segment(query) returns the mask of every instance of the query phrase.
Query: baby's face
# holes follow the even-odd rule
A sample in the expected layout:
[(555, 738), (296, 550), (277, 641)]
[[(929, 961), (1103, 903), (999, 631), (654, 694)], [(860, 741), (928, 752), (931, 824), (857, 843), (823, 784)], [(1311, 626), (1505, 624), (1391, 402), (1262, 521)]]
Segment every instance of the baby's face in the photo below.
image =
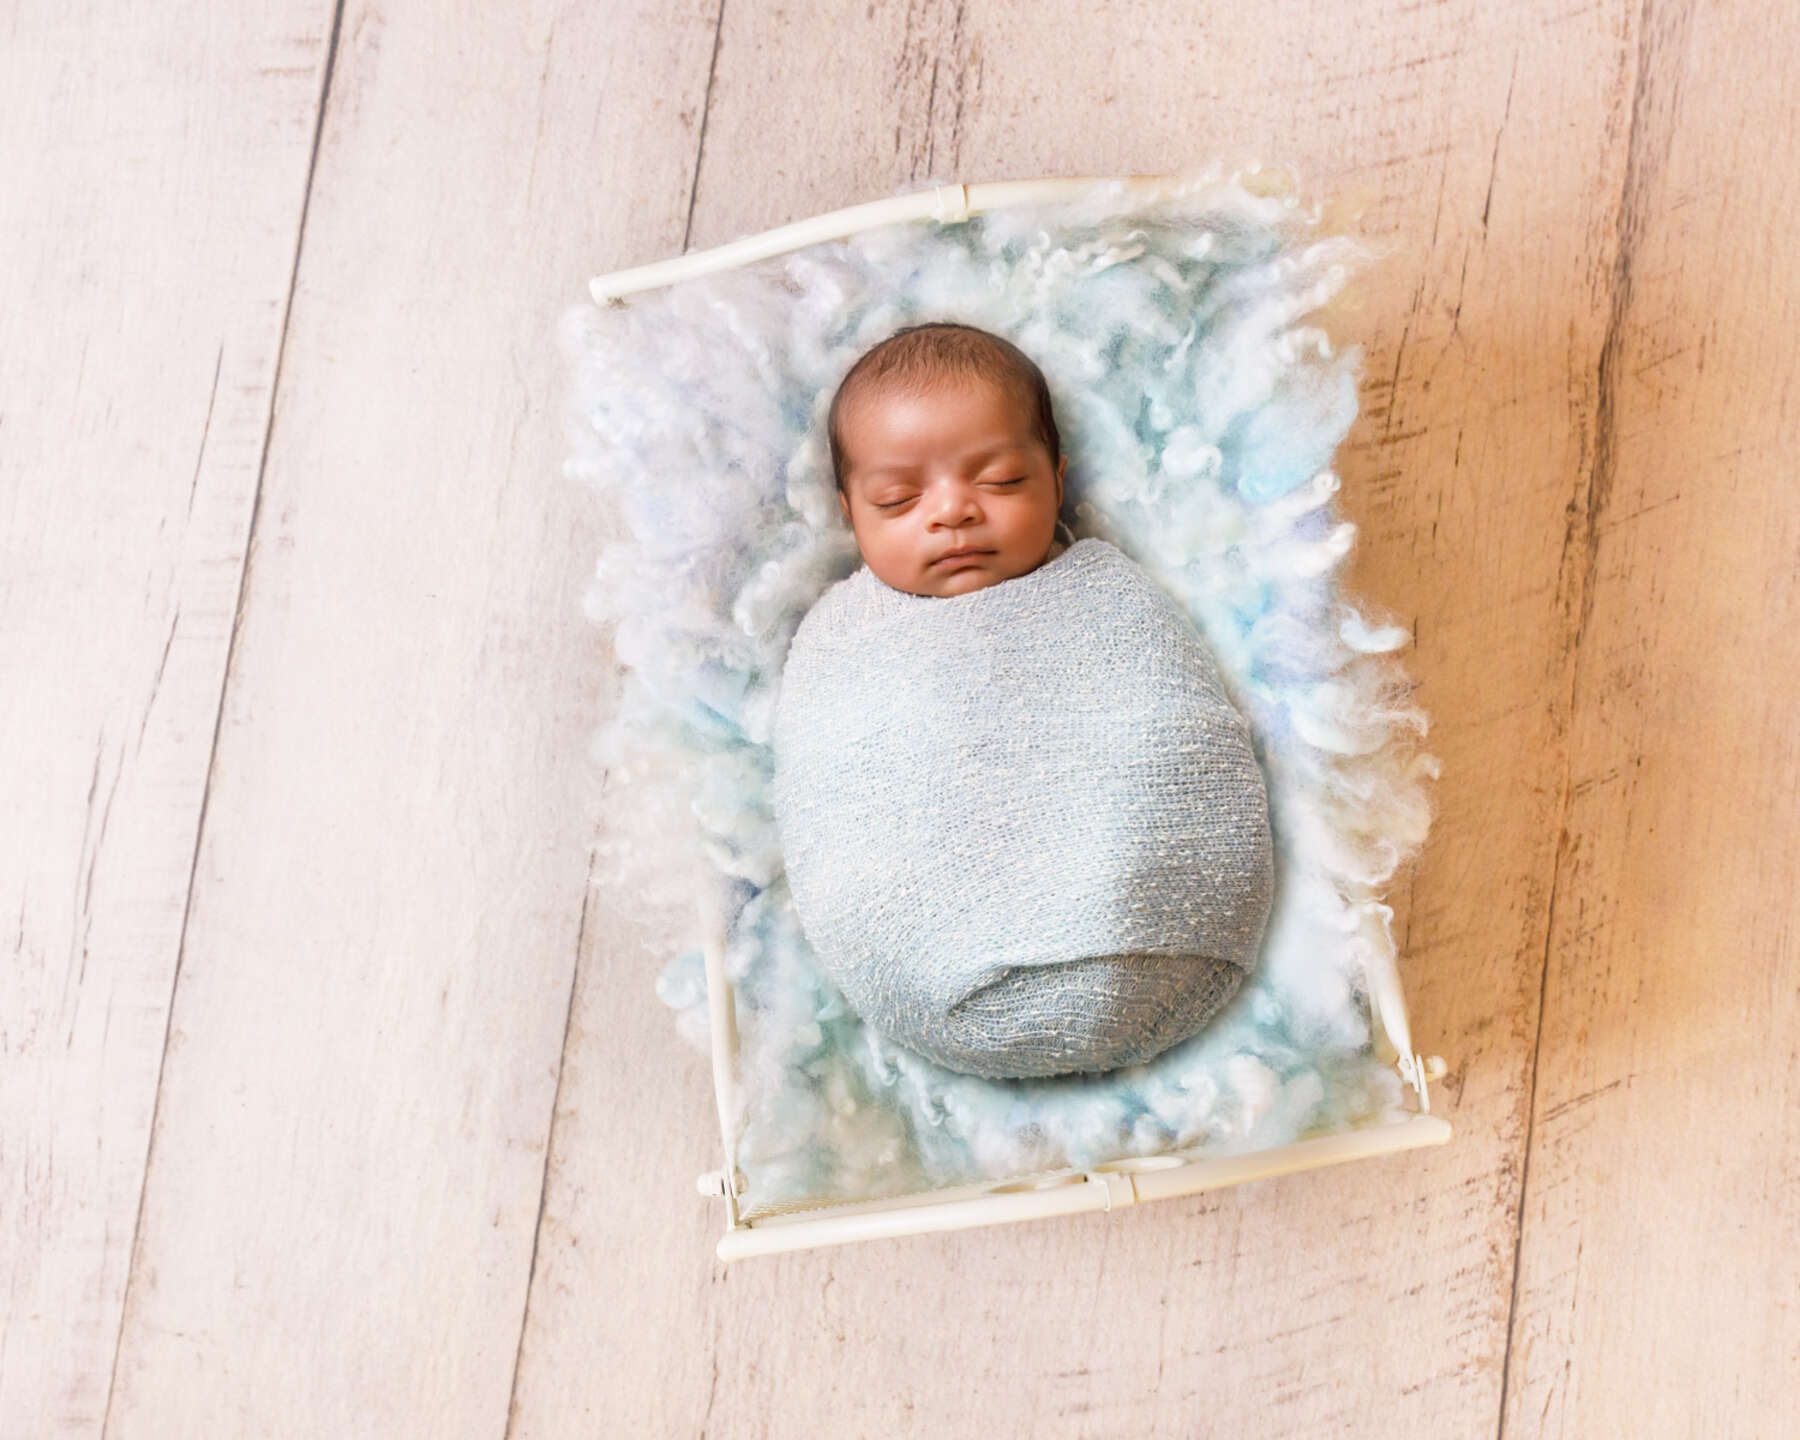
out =
[(1020, 403), (1003, 388), (976, 377), (959, 377), (918, 394), (870, 392), (849, 398), (840, 416), (840, 436), (846, 458), (841, 504), (868, 569), (892, 588), (914, 594), (944, 597), (966, 593), (1028, 573), (1043, 562), (1051, 545), (1062, 495), (1066, 456), (1054, 463)]

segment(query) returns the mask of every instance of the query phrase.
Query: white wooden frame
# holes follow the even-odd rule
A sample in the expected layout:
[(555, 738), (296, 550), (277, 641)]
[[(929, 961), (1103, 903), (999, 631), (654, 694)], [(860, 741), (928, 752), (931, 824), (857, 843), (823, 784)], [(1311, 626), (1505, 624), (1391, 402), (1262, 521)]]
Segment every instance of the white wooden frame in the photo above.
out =
[(1398, 977), (1389, 950), (1372, 949), (1366, 966), (1375, 1032), (1397, 1056), (1396, 1068), (1416, 1096), (1419, 1109), (1405, 1120), (1298, 1140), (1287, 1145), (1243, 1154), (1202, 1158), (1179, 1149), (1156, 1156), (1115, 1160), (1084, 1170), (1071, 1169), (872, 1201), (825, 1204), (816, 1209), (745, 1220), (736, 1204), (743, 1177), (735, 1167), (735, 1141), (742, 1109), (736, 1074), (738, 1047), (733, 990), (726, 974), (724, 928), (717, 915), (706, 911), (707, 938), (704, 947), (714, 1088), (725, 1160), (725, 1168), (699, 1176), (698, 1190), (725, 1199), (727, 1229), (715, 1248), (726, 1263), (751, 1256), (894, 1236), (975, 1227), (1091, 1210), (1109, 1211), (1145, 1201), (1199, 1192), (1316, 1167), (1448, 1142), (1454, 1132), (1446, 1120), (1430, 1112), (1429, 1081), (1446, 1072), (1443, 1059), (1413, 1052)]
[[(1188, 1150), (878, 1200), (822, 1204), (816, 1208), (746, 1220), (736, 1203), (744, 1180), (735, 1163), (735, 1141), (742, 1109), (736, 1067), (738, 1047), (734, 997), (725, 968), (725, 923), (714, 901), (701, 904), (713, 1080), (725, 1165), (698, 1178), (699, 1192), (724, 1199), (728, 1227), (715, 1248), (721, 1261), (886, 1237), (975, 1227), (1094, 1210), (1104, 1211), (1347, 1161), (1446, 1143), (1454, 1133), (1446, 1120), (1430, 1112), (1429, 1081), (1447, 1073), (1444, 1060), (1415, 1052), (1383, 905), (1371, 898), (1355, 902), (1372, 941), (1362, 948), (1377, 1052), (1391, 1058), (1419, 1107), (1404, 1120), (1313, 1137), (1250, 1153), (1202, 1157)], [(597, 304), (620, 304), (627, 295), (753, 262), (886, 224), (927, 219), (950, 225), (1005, 206), (1075, 199), (1098, 186), (1118, 185), (1150, 202), (1217, 182), (1196, 177), (1168, 175), (1064, 178), (943, 185), (819, 215), (706, 250), (593, 278), (588, 289)]]

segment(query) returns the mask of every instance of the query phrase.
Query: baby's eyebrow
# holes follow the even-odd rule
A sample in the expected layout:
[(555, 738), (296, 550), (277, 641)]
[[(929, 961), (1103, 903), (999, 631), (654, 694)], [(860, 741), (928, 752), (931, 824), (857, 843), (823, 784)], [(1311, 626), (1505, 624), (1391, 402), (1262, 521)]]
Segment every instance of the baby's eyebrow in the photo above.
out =
[[(1003, 454), (1021, 452), (1027, 447), (1014, 443), (1008, 442), (980, 451), (968, 458), (979, 464), (984, 464)], [(868, 481), (891, 475), (909, 475), (916, 472), (918, 467), (901, 465), (857, 472), (859, 477)]]

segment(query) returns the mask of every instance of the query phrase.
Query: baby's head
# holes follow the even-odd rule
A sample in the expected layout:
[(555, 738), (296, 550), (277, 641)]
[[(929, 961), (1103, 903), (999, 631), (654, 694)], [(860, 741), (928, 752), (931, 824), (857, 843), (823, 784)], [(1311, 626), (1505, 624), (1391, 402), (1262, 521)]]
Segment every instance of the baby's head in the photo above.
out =
[(1066, 469), (1046, 383), (1040, 369), (1009, 341), (974, 327), (947, 322), (904, 327), (859, 358), (842, 381), (829, 409), (828, 436), (841, 506), (869, 570), (895, 590), (940, 597), (963, 594), (1028, 573), (1043, 563), (1053, 542)]

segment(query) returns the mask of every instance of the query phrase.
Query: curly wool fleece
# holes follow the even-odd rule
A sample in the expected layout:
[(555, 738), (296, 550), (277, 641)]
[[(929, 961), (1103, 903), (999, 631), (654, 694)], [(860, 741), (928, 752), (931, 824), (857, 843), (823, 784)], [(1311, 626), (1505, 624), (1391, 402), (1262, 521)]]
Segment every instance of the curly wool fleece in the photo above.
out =
[[(588, 614), (609, 631), (620, 669), (616, 702), (594, 745), (608, 776), (597, 874), (611, 922), (636, 921), (649, 952), (669, 957), (657, 985), (685, 1036), (704, 1049), (708, 1025), (697, 896), (723, 928), (739, 1033), (736, 1084), (723, 1087), (746, 1215), (1178, 1150), (1216, 1155), (1401, 1117), (1400, 1080), (1374, 1053), (1362, 975), (1370, 951), (1394, 952), (1381, 890), (1425, 838), (1435, 758), (1417, 748), (1427, 724), (1392, 653), (1409, 638), (1404, 627), (1372, 624), (1337, 593), (1355, 529), (1333, 517), (1331, 458), (1356, 414), (1356, 350), (1337, 351), (1305, 320), (1337, 292), (1364, 251), (1354, 240), (1324, 237), (1289, 195), (1252, 194), (1237, 180), (1198, 174), (1174, 196), (1151, 204), (1104, 185), (1074, 204), (1004, 210), (957, 225), (899, 224), (645, 294), (623, 305), (569, 309), (560, 332), (572, 372), (568, 472), (602, 495), (615, 526), (585, 600)], [(810, 605), (859, 561), (838, 507), (822, 424), (832, 390), (854, 359), (902, 323), (959, 319), (1009, 336), (1045, 370), (1071, 460), (1064, 495), (1073, 532), (1115, 543), (1193, 618), (1255, 738), (1267, 781), (1277, 885), (1257, 970), (1204, 1031), (1146, 1063), (1103, 1074), (1009, 1081), (960, 1075), (889, 1043), (860, 1021), (811, 955), (794, 913), (770, 805), (772, 714), (786, 647)]]
[(1024, 576), (941, 599), (898, 591), (863, 566), (820, 598), (797, 630), (782, 673), (774, 731), (773, 803), (795, 907), (816, 958), (865, 1022), (914, 1051), (959, 1072), (1001, 1079), (1105, 1071), (1146, 1061), (1199, 1030), (1233, 996), (1256, 961), (1270, 902), (1273, 871), (1265, 789), (1246, 724), (1221, 692), (1216, 665), (1188, 618), (1121, 550), (1091, 536)]

